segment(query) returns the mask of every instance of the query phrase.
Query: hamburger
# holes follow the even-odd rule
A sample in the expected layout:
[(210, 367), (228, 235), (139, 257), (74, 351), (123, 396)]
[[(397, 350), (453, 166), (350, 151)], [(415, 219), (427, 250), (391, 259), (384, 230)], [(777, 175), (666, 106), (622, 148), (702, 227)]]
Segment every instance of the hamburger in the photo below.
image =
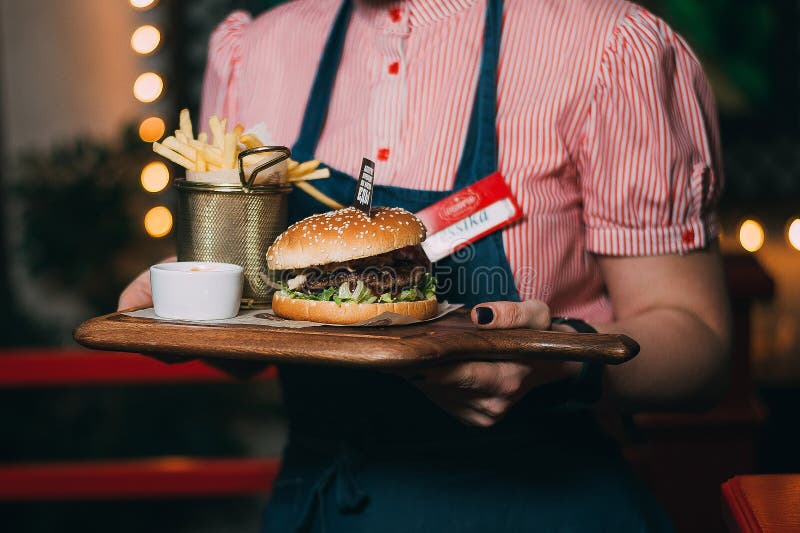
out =
[(426, 228), (419, 219), (405, 209), (384, 207), (372, 208), (370, 218), (354, 206), (311, 216), (292, 225), (274, 241), (265, 254), (269, 270), (281, 271), (281, 288), (273, 294), (272, 309), (276, 315), (289, 319), (341, 324), (360, 322), (388, 311), (426, 320), (436, 315), (435, 281), (430, 272), (430, 263), (420, 244), (426, 238)]

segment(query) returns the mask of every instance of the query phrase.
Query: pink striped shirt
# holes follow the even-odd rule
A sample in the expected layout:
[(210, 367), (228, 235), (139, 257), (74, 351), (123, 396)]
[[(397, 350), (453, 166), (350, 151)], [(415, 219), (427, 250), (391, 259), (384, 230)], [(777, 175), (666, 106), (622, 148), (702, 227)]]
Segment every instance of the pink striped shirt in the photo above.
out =
[[(504, 246), (522, 299), (543, 299), (555, 313), (604, 322), (613, 316), (594, 254), (630, 256), (681, 253), (706, 246), (717, 230), (714, 211), (721, 180), (719, 141), (713, 98), (698, 61), (685, 42), (662, 21), (639, 6), (620, 0), (505, 0), (498, 80), (499, 167), (522, 208), (525, 220), (503, 231)], [(395, 2), (359, 0), (352, 17), (326, 123), (315, 157), (354, 176), (364, 155), (375, 158), (377, 183), (418, 189), (443, 190), (451, 189), (466, 133), (477, 80), (485, 7), (485, 0), (412, 0)], [(254, 20), (244, 12), (233, 12), (212, 35), (203, 93), (203, 123), (215, 112), (248, 127), (264, 122), (271, 143), (292, 146), (297, 136), (316, 68), (340, 0), (297, 0), (268, 11)]]

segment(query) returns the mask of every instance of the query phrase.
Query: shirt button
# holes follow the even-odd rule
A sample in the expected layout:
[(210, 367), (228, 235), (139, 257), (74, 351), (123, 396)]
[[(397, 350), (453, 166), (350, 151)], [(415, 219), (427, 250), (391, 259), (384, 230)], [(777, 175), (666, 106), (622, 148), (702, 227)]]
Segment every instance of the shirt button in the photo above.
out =
[(391, 21), (395, 23), (401, 22), (402, 18), (402, 10), (399, 8), (393, 8), (389, 10), (389, 16)]
[(693, 229), (688, 229), (684, 230), (681, 237), (684, 244), (693, 244), (695, 239), (695, 233)]
[(385, 148), (381, 148), (377, 150), (376, 158), (380, 161), (388, 161), (390, 151), (389, 148)]
[(391, 75), (397, 75), (399, 71), (399, 66), (400, 68), (399, 62), (394, 62), (388, 65), (388, 73)]

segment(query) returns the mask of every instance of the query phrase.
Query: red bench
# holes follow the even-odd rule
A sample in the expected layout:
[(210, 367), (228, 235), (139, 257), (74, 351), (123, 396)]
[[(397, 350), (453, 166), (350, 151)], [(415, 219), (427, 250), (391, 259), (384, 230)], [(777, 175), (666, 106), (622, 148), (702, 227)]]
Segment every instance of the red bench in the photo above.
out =
[[(180, 497), (267, 495), (280, 464), (277, 458), (224, 458), (160, 457), (156, 458), (92, 461), (17, 463), (0, 463), (0, 501), (124, 499)], [(41, 349), (0, 350), (0, 388), (20, 388), (120, 384), (193, 383), (234, 382), (232, 377), (199, 361), (169, 364), (137, 354), (81, 350)], [(276, 374), (272, 366), (251, 379), (272, 380)]]
[(723, 515), (729, 531), (733, 533), (786, 533), (800, 531), (800, 474), (780, 474), (778, 475), (746, 475), (733, 477), (722, 485), (723, 507)]

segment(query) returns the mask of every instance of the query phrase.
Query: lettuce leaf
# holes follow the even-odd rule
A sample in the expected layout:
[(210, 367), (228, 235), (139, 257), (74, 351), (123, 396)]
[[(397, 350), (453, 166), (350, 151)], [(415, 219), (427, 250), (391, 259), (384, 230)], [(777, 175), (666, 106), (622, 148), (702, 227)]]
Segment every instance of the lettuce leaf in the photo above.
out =
[(396, 301), (403, 302), (410, 302), (415, 301), (420, 299), (419, 297), (420, 293), (416, 287), (403, 290), (396, 298)]
[(329, 287), (317, 295), (317, 301), (331, 301), (334, 295), (337, 291), (337, 287)]
[(436, 285), (436, 278), (429, 273), (426, 273), (424, 281), (421, 288), (421, 292), (423, 293), (425, 299), (429, 299), (435, 297)]
[(380, 303), (411, 302), (435, 297), (436, 280), (430, 273), (426, 273), (420, 288), (413, 287), (401, 291), (397, 296), (393, 296), (389, 291), (378, 296), (373, 295), (370, 289), (360, 280), (356, 283), (356, 287), (352, 290), (347, 282), (343, 283), (338, 287), (330, 287), (317, 294), (308, 294), (290, 289), (285, 285), (281, 284), (281, 293), (285, 296), (299, 299), (319, 301), (333, 301), (340, 305), (344, 303)]

